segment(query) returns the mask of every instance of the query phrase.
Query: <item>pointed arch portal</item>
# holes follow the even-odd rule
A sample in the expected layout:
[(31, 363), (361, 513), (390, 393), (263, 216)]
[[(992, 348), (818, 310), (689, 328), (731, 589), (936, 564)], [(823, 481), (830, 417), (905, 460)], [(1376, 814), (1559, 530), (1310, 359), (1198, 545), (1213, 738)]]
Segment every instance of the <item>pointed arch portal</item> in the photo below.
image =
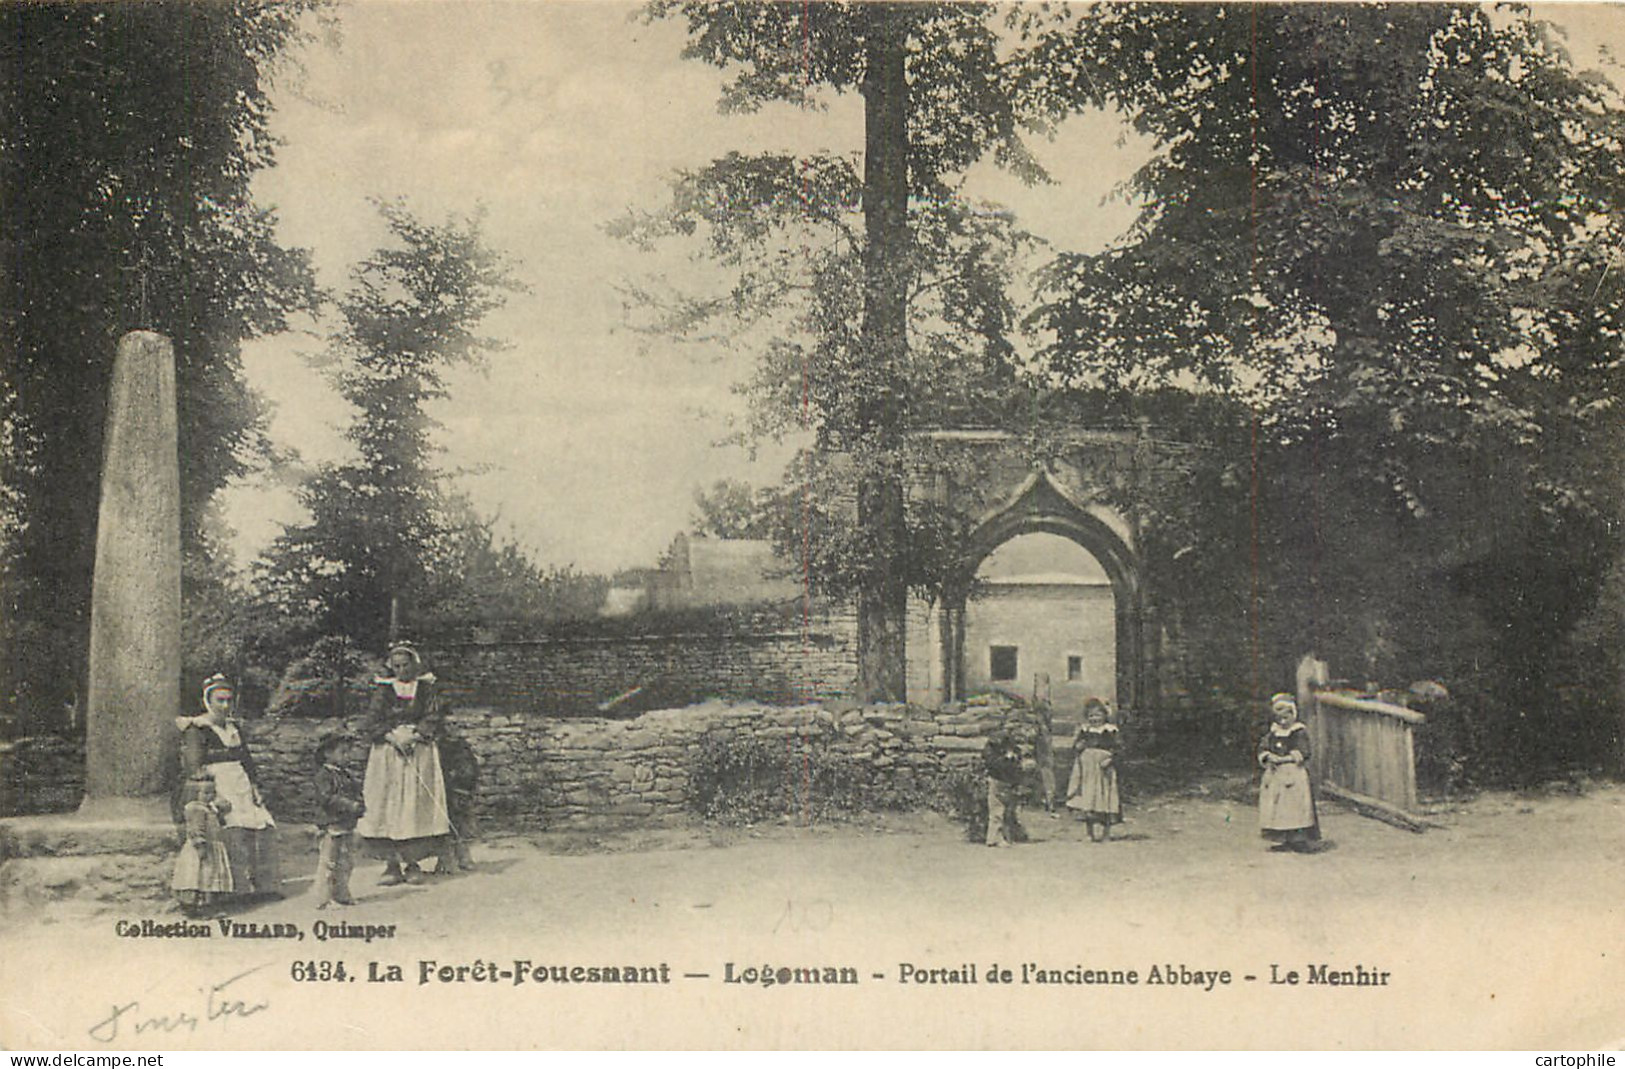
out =
[(1033, 472), (1005, 505), (983, 519), (971, 534), (965, 557), (965, 566), (951, 596), (940, 609), (942, 698), (947, 701), (962, 700), (966, 693), (965, 617), (968, 595), (978, 568), (996, 549), (1020, 535), (1045, 533), (1067, 538), (1094, 557), (1105, 571), (1111, 584), (1116, 632), (1115, 653), (1115, 680), (1119, 706), (1127, 710), (1141, 707), (1143, 696), (1143, 654), (1139, 571), (1135, 556), (1119, 529), (1127, 530), (1127, 524), (1105, 507), (1080, 503), (1044, 471)]
[(1002, 431), (942, 430), (922, 434), (937, 459), (921, 471), (923, 492), (977, 518), (967, 538), (959, 572), (947, 585), (941, 601), (915, 634), (932, 648), (912, 680), (920, 699), (943, 704), (961, 701), (967, 696), (966, 611), (978, 571), (993, 551), (1020, 536), (1041, 533), (1065, 538), (1095, 558), (1110, 582), (1114, 642), (1112, 675), (1119, 710), (1133, 716), (1155, 702), (1152, 642), (1156, 633), (1146, 601), (1135, 517), (1111, 504), (1123, 496), (1105, 488), (1136, 486), (1154, 475), (1155, 459), (1145, 426), (1137, 432), (1079, 429), (1052, 440), (1045, 453), (1036, 453), (1030, 443)]

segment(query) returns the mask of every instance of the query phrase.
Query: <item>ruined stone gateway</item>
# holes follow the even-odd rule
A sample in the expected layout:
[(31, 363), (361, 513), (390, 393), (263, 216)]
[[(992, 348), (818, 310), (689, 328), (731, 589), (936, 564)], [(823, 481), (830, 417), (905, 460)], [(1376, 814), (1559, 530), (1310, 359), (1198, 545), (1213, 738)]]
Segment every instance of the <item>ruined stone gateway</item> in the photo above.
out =
[(944, 505), (971, 521), (965, 549), (938, 605), (911, 605), (909, 661), (910, 699), (930, 706), (958, 702), (993, 680), (994, 688), (1030, 695), (1048, 681), (1057, 699), (1063, 682), (1080, 674), (1079, 657), (1039, 664), (1036, 671), (1023, 671), (1017, 650), (1015, 666), (1003, 665), (1007, 687), (999, 687), (999, 665), (982, 672), (982, 659), (998, 660), (1009, 646), (981, 647), (974, 622), (989, 587), (976, 582), (978, 570), (998, 549), (1025, 535), (1046, 534), (1070, 541), (1097, 563), (1109, 588), (1106, 626), (1093, 628), (1094, 641), (1111, 643), (1108, 667), (1092, 689), (1129, 717), (1155, 709), (1164, 688), (1172, 685), (1166, 638), (1146, 598), (1141, 547), (1144, 526), (1130, 505), (1153, 480), (1169, 476), (1169, 459), (1185, 447), (1155, 441), (1145, 426), (1133, 430), (1072, 429), (1041, 441), (1001, 432), (956, 429), (923, 432), (915, 437), (923, 460), (916, 469), (913, 493)]

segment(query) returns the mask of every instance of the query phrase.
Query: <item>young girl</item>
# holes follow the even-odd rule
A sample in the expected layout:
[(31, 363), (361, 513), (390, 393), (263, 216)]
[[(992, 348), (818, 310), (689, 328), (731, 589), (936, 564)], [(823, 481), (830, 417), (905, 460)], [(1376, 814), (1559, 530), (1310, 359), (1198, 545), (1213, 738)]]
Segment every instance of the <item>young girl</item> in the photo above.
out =
[(1259, 744), (1258, 759), (1263, 771), (1259, 797), (1261, 834), (1277, 843), (1272, 849), (1308, 852), (1320, 837), (1317, 814), (1307, 769), (1311, 752), (1308, 730), (1297, 718), (1296, 701), (1290, 694), (1278, 693), (1271, 698), (1272, 725)]
[(1107, 708), (1102, 700), (1091, 698), (1085, 706), (1085, 722), (1076, 733), (1073, 744), (1075, 755), (1066, 806), (1080, 812), (1087, 825), (1090, 841), (1109, 840), (1111, 825), (1123, 820), (1114, 757), (1120, 745), (1118, 728), (1109, 722)]
[(234, 893), (234, 883), (222, 829), (222, 813), (230, 808), (228, 804), (216, 800), (214, 782), (204, 774), (186, 781), (183, 812), (185, 839), (176, 862), (172, 885), (183, 911), (190, 915), (202, 913)]

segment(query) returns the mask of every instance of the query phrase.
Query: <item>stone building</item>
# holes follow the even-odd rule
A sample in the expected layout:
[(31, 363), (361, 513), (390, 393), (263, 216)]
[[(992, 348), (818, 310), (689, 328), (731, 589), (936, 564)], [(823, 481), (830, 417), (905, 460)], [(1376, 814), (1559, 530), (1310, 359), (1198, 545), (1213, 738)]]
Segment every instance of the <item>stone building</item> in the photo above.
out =
[(984, 565), (979, 593), (966, 607), (966, 684), (970, 693), (1000, 691), (1028, 698), (1046, 694), (1057, 712), (1080, 713), (1087, 698), (1098, 697), (1116, 703), (1116, 623), (1111, 586), (1095, 560), (1071, 543), (1047, 534), (1024, 535), (996, 551), (987, 564), (995, 564), (1006, 548), (1026, 545), (1079, 561), (1080, 571), (1030, 571), (1007, 576)]
[(677, 610), (700, 607), (739, 606), (786, 602), (803, 596), (795, 567), (777, 556), (771, 543), (765, 540), (726, 539), (683, 533), (677, 535), (656, 568), (629, 569), (619, 575), (607, 594), (602, 616), (625, 616), (641, 612)]

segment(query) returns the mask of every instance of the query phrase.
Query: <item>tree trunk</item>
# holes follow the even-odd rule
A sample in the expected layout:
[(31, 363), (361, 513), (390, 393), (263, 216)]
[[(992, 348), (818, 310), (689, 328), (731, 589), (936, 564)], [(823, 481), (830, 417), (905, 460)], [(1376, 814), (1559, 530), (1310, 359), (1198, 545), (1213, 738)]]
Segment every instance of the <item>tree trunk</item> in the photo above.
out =
[(863, 195), (866, 241), (864, 256), (865, 294), (860, 340), (866, 365), (857, 412), (861, 456), (858, 495), (858, 526), (873, 539), (875, 565), (864, 578), (858, 600), (859, 690), (861, 701), (903, 701), (906, 696), (906, 595), (903, 473), (900, 454), (904, 425), (902, 370), (907, 347), (906, 324), (910, 232), (908, 222), (908, 86), (906, 76), (907, 5), (874, 5), (866, 7), (866, 71), (862, 87), (865, 103), (865, 165)]

